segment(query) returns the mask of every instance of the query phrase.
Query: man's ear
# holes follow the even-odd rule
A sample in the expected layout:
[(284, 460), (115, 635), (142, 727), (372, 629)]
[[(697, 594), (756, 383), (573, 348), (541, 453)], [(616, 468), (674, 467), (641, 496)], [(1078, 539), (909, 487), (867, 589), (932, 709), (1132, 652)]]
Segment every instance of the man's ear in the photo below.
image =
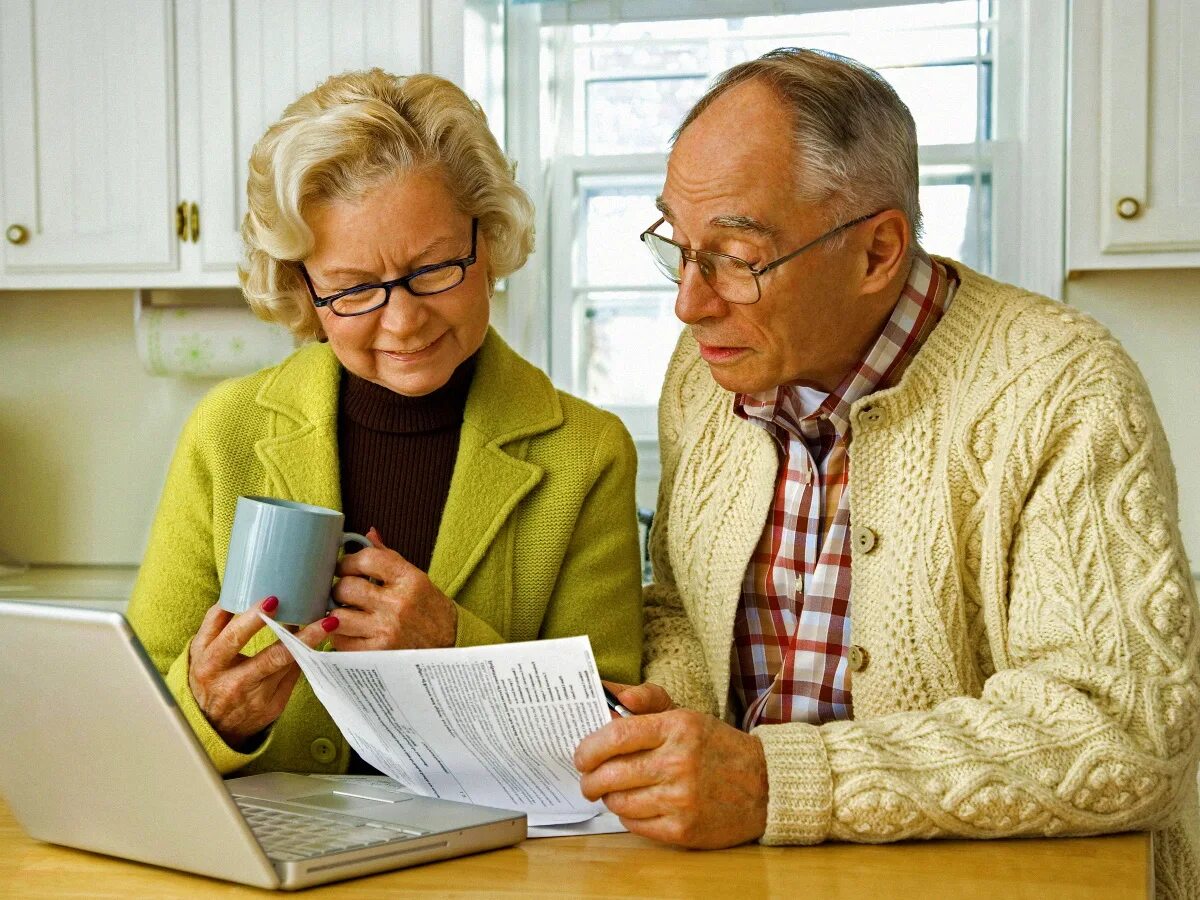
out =
[(912, 237), (911, 228), (906, 216), (900, 210), (890, 209), (883, 212), (864, 225), (863, 248), (865, 262), (860, 290), (862, 294), (874, 293), (884, 290), (902, 271), (907, 264)]

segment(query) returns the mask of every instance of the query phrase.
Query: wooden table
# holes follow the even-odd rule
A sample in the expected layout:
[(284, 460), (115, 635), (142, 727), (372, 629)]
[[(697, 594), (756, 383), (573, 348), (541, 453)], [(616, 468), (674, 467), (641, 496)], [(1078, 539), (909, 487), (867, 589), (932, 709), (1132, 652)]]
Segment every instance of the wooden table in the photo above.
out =
[[(1152, 898), (1151, 838), (1145, 832), (1083, 839), (915, 842), (880, 846), (829, 844), (814, 847), (770, 848), (751, 845), (723, 851), (701, 852), (670, 849), (629, 834), (531, 840), (516, 847), (310, 889), (303, 896), (366, 898), (401, 896), (723, 897), (747, 900), (764, 897), (895, 899), (899, 898), (1059, 899)], [(22, 832), (5, 805), (0, 801), (0, 897), (172, 898), (268, 896), (260, 890), (35, 842)]]

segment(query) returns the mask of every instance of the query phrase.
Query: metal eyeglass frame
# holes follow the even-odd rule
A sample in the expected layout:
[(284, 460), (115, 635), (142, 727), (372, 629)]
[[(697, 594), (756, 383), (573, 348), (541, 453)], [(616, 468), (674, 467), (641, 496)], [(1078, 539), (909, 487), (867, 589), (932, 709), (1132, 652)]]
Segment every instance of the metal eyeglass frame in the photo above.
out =
[[(466, 257), (421, 267), (408, 274), (392, 280), (376, 283), (360, 284), (325, 297), (319, 297), (303, 263), (298, 264), (315, 308), (329, 306), (330, 312), (341, 317), (352, 317), (371, 313), (390, 303), (390, 295), (393, 288), (400, 287), (413, 296), (431, 296), (448, 291), (462, 284), (466, 277), (466, 269), (476, 262), (478, 219), (472, 218), (472, 241), (470, 254)], [(413, 290), (411, 286), (412, 280), (428, 273), (451, 267), (460, 268), (461, 278), (453, 284), (435, 291), (424, 292)], [(332, 304), (336, 301), (349, 295), (383, 288), (385, 298), (378, 304), (367, 309), (351, 313), (340, 313)]]
[(677, 284), (681, 283), (682, 275), (682, 264), (679, 278), (672, 277), (663, 267), (658, 256), (649, 243), (649, 238), (668, 244), (679, 250), (683, 261), (699, 263), (701, 257), (718, 257), (736, 262), (745, 268), (753, 277), (756, 288), (756, 298), (751, 301), (740, 301), (722, 297), (725, 302), (741, 305), (750, 305), (761, 300), (761, 285), (758, 280), (760, 276), (780, 266), (822, 242), (845, 230), (868, 220), (886, 211), (886, 207), (867, 215), (861, 216), (837, 226), (805, 244), (800, 248), (756, 269), (747, 261), (738, 257), (714, 251), (700, 250), (685, 247), (670, 239), (654, 233), (655, 229), (665, 222), (665, 217), (660, 217), (655, 223), (640, 234), (640, 238), (647, 246), (658, 267), (669, 280)]

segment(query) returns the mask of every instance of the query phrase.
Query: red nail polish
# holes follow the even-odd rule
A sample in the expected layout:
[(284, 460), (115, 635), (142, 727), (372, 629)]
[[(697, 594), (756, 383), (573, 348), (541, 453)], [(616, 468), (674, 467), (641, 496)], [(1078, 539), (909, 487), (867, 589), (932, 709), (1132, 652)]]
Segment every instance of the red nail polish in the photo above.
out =
[(335, 630), (339, 627), (340, 623), (339, 619), (335, 616), (330, 615), (321, 620), (321, 626), (327, 633)]
[(262, 609), (266, 612), (272, 612), (279, 606), (279, 599), (275, 596), (270, 596), (262, 602)]

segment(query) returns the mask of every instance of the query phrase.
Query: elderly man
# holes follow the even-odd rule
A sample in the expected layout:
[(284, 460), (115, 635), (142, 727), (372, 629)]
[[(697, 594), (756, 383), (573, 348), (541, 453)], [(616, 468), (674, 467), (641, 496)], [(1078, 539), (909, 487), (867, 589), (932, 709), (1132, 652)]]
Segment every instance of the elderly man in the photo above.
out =
[(676, 312), (687, 328), (670, 363), (660, 405), (662, 484), (652, 540), (655, 580), (646, 590), (646, 683), (618, 695), (639, 716), (616, 720), (581, 743), (576, 755), (585, 795), (604, 799), (631, 831), (674, 844), (715, 849), (757, 839), (769, 844), (1087, 834), (1154, 829), (1159, 896), (1193, 897), (1200, 891), (1196, 771), (1200, 734), (1200, 639), (1196, 603), (1178, 529), (1174, 475), (1164, 436), (1142, 376), (1108, 331), (1080, 313), (920, 250), (916, 132), (908, 109), (878, 74), (844, 57), (783, 49), (725, 72), (677, 131), (655, 224), (643, 236), (659, 267), (679, 285)]

